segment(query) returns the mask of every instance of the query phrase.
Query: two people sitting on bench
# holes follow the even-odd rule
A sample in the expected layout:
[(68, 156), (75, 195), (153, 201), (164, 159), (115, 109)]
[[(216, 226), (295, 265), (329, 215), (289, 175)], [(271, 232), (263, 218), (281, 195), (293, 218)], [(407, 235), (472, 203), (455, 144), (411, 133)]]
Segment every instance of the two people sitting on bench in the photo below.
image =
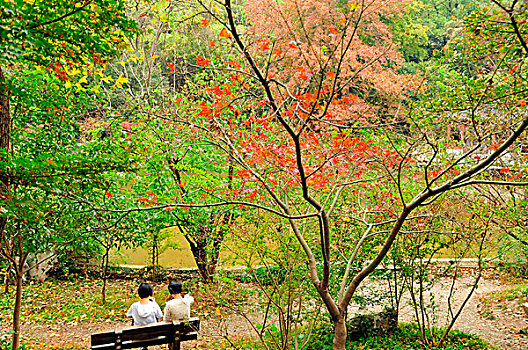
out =
[(190, 305), (194, 302), (194, 298), (187, 294), (182, 297), (182, 283), (179, 281), (171, 281), (168, 286), (168, 290), (170, 295), (165, 307), (163, 315), (159, 306), (153, 297), (153, 290), (150, 284), (146, 283), (141, 283), (138, 288), (138, 294), (141, 300), (132, 304), (127, 312), (126, 317), (131, 317), (133, 320), (133, 325), (143, 325), (155, 323), (162, 319), (167, 322), (188, 319), (190, 316)]

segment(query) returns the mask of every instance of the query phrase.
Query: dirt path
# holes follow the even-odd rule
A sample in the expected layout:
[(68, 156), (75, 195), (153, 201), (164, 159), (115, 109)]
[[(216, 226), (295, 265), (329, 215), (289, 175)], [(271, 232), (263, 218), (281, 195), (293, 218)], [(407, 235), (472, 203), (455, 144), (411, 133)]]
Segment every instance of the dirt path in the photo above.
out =
[[(488, 297), (492, 292), (507, 289), (513, 287), (496, 280), (481, 279), (480, 283), (455, 323), (453, 328), (475, 335), (502, 349), (515, 350), (528, 350), (528, 337), (518, 332), (528, 327), (528, 318), (514, 300), (511, 302), (503, 301), (508, 304), (493, 310), (493, 320), (487, 319), (481, 315), (482, 302), (481, 298)], [(432, 292), (438, 307), (438, 323), (441, 327), (446, 324), (447, 314), (448, 297), (451, 284), (450, 280), (442, 280), (433, 287)], [(455, 286), (456, 293), (451, 301), (455, 313), (472, 288), (474, 279), (466, 277), (458, 280)], [(416, 312), (408, 305), (403, 305), (400, 311), (400, 321), (414, 322)]]

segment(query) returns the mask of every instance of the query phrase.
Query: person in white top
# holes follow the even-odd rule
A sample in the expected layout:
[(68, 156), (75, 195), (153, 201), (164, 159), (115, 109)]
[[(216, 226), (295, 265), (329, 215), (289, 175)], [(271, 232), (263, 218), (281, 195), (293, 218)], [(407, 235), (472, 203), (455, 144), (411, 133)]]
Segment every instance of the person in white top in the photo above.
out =
[(179, 281), (171, 281), (168, 286), (168, 288), (170, 295), (170, 300), (165, 304), (164, 314), (163, 321), (169, 321), (188, 319), (190, 316), (190, 307), (194, 300), (192, 296), (188, 295), (182, 296), (182, 283)]
[(138, 294), (141, 300), (136, 302), (131, 305), (126, 315), (128, 317), (133, 318), (133, 325), (135, 326), (149, 324), (158, 322), (162, 317), (161, 309), (152, 296), (153, 296), (153, 290), (149, 283), (141, 283), (138, 289)]

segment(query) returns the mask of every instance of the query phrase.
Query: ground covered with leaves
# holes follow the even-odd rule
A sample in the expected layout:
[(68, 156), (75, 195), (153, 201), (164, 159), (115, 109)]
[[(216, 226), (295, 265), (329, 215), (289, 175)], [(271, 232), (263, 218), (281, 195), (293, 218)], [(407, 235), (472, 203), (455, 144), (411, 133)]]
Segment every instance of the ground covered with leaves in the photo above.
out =
[[(24, 349), (30, 350), (45, 349), (84, 349), (89, 347), (91, 333), (109, 329), (127, 327), (131, 322), (124, 317), (130, 304), (137, 300), (136, 294), (137, 282), (129, 280), (113, 280), (108, 282), (105, 305), (101, 301), (101, 293), (102, 281), (95, 279), (81, 280), (50, 280), (42, 282), (30, 282), (25, 285), (23, 296), (22, 323)], [(231, 313), (223, 304), (218, 295), (223, 295), (237, 303), (247, 303), (247, 309), (257, 310), (254, 321), (258, 323), (259, 303), (250, 292), (242, 295), (242, 290), (251, 290), (251, 285), (237, 282), (238, 286), (233, 290), (233, 284), (219, 281), (213, 291), (195, 286), (191, 291), (197, 300), (193, 306), (193, 315), (200, 316), (202, 323), (200, 340), (186, 343), (184, 348), (219, 349), (235, 346), (241, 349), (258, 349), (263, 346), (255, 342), (247, 319)], [(489, 293), (479, 298), (478, 313), (475, 314), (475, 326), (497, 318), (504, 322), (521, 319), (525, 322), (524, 315), (519, 314), (520, 304), (526, 300), (528, 292), (525, 283), (517, 285)], [(403, 324), (393, 334), (375, 335), (349, 342), (349, 349), (431, 349), (420, 341), (418, 330), (413, 325)], [(9, 293), (0, 295), (0, 349), (7, 348), (8, 343), (14, 292), (12, 287)], [(444, 349), (494, 349), (490, 345), (474, 336), (455, 331), (449, 338)], [(331, 349), (331, 333), (328, 328), (313, 329), (314, 341), (309, 342), (303, 349)], [(163, 309), (166, 300), (165, 283), (154, 284), (154, 296)], [(510, 325), (515, 328), (522, 327), (520, 323)], [(165, 348), (161, 347), (151, 347), (152, 350)]]

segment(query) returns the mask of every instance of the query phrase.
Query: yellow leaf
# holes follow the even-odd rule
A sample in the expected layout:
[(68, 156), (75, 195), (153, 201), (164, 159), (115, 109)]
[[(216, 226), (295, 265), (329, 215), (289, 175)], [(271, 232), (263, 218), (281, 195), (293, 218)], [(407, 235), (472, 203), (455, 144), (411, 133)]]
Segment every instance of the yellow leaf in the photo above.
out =
[(65, 87), (68, 89), (72, 87), (72, 85), (70, 81), (68, 79), (65, 84)]
[(221, 312), (219, 308), (216, 308), (214, 312), (219, 316), (221, 316)]
[(80, 69), (74, 68), (70, 71), (68, 71), (68, 74), (71, 76), (79, 74), (82, 71), (78, 70)]
[(125, 66), (125, 62), (120, 62), (122, 61), (118, 62), (116, 62), (124, 67)]
[(155, 59), (160, 57), (160, 55), (154, 55), (151, 57), (153, 61), (154, 59), (155, 61)]
[(128, 81), (128, 78), (124, 77), (121, 75), (120, 76), (116, 81), (116, 84), (121, 84), (128, 83), (129, 79)]
[(220, 33), (219, 36), (219, 37), (223, 38), (227, 39), (226, 40), (231, 38), (232, 37), (231, 33), (228, 32), (226, 28), (223, 28)]
[(352, 2), (348, 2), (350, 3), (348, 4), (351, 11), (355, 11), (359, 9), (360, 5), (354, 1), (350, 1)]
[(102, 81), (106, 83), (108, 83), (114, 81), (112, 77), (110, 76), (104, 76), (101, 78), (101, 82)]
[(77, 82), (80, 84), (84, 83), (88, 83), (87, 78), (88, 77), (84, 76)]

